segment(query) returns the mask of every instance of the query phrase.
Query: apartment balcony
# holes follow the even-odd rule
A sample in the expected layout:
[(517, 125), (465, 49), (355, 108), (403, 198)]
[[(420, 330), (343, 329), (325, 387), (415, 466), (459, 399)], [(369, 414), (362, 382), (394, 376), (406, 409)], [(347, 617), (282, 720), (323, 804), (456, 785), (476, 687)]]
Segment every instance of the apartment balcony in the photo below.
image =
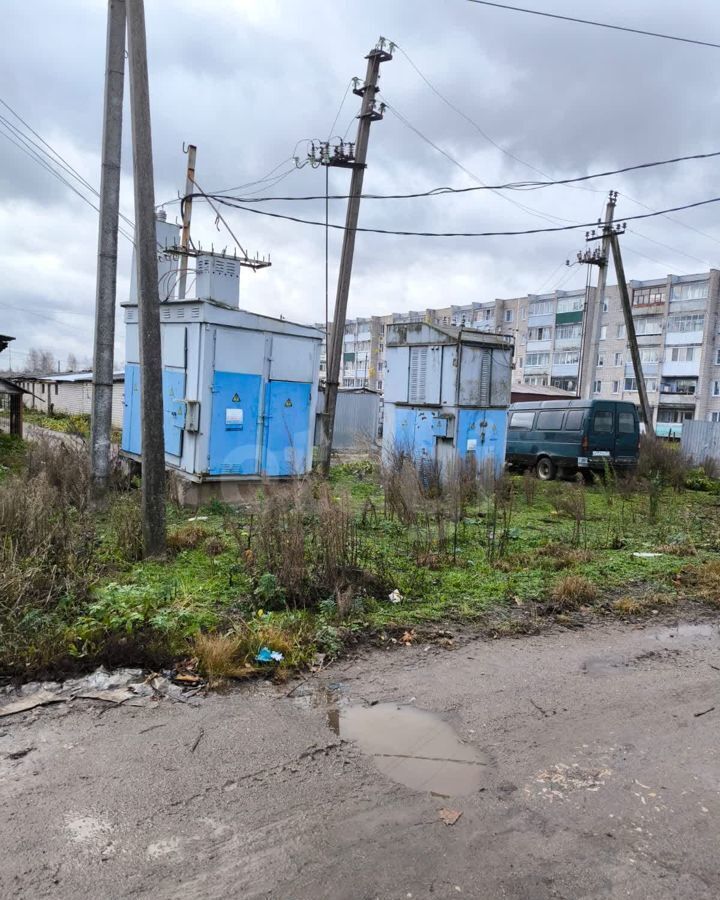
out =
[(704, 332), (703, 330), (688, 332), (668, 332), (665, 337), (665, 341), (666, 345), (700, 345), (703, 341)]
[[(657, 377), (660, 373), (660, 363), (656, 362), (642, 362), (642, 370), (646, 378), (649, 377)], [(626, 363), (625, 368), (625, 377), (635, 377), (635, 371), (632, 363)]]
[(552, 348), (552, 340), (534, 341), (528, 340), (525, 349), (527, 353), (538, 352), (549, 352)]
[(662, 386), (659, 395), (659, 404), (663, 407), (673, 407), (694, 409), (696, 401), (696, 396), (693, 388), (684, 388), (677, 390), (669, 390), (666, 386)]
[(551, 372), (553, 377), (578, 376), (579, 363), (571, 363), (569, 364), (553, 364)]
[(555, 350), (580, 350), (581, 344), (581, 339), (579, 336), (574, 338), (556, 339), (554, 347)]
[(678, 361), (666, 360), (662, 366), (662, 375), (672, 377), (699, 377), (700, 371), (700, 354), (699, 347), (695, 355), (699, 358), (689, 361)]

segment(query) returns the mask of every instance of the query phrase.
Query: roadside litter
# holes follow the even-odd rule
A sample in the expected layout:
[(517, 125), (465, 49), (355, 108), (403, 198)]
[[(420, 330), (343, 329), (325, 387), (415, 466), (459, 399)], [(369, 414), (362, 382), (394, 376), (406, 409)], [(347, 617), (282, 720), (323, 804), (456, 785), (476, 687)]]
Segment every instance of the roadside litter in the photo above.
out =
[(255, 658), (256, 661), (261, 663), (280, 662), (284, 659), (283, 654), (278, 651), (273, 651), (266, 647), (262, 647)]
[(26, 684), (17, 689), (9, 687), (0, 691), (0, 718), (28, 711), (39, 707), (83, 699), (99, 701), (117, 705), (145, 706), (165, 698), (184, 703), (205, 686), (199, 675), (184, 669), (162, 673), (145, 674), (141, 669), (119, 669), (111, 672), (101, 667), (89, 675), (60, 682), (35, 682)]
[(398, 589), (394, 589), (389, 595), (388, 598), (390, 602), (396, 604), (400, 603), (404, 599), (402, 595)]
[(441, 808), (439, 811), (439, 819), (447, 826), (452, 826), (457, 822), (462, 815), (462, 811), (455, 810), (447, 808)]

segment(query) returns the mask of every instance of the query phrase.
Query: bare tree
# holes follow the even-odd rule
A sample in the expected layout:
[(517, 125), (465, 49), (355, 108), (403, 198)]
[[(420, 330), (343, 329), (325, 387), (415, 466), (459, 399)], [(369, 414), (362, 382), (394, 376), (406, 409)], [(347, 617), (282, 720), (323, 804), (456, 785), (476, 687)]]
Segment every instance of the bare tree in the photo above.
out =
[(54, 355), (48, 351), (43, 351), (40, 355), (40, 368), (39, 370), (41, 374), (50, 374), (54, 372), (56, 367), (56, 363)]
[(76, 372), (78, 369), (78, 361), (76, 356), (72, 353), (67, 355), (66, 366), (68, 372)]

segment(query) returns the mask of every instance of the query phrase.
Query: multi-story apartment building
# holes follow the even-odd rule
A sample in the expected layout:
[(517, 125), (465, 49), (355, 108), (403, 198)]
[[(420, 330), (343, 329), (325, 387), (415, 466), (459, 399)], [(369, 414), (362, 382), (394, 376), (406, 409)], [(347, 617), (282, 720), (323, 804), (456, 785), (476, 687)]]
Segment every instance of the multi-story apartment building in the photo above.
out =
[[(515, 340), (513, 383), (558, 387), (582, 396), (638, 401), (637, 386), (628, 346), (618, 287), (612, 284), (606, 290), (597, 345), (591, 349), (593, 364), (582, 367), (581, 356), (586, 290), (563, 291), (352, 320), (347, 322), (340, 385), (347, 387), (369, 387), (382, 391), (383, 383), (385, 325), (391, 322), (426, 321), (436, 324), (512, 334)], [(659, 434), (678, 434), (684, 420), (695, 418), (720, 421), (720, 270), (714, 270), (701, 274), (628, 282), (633, 318), (655, 427)], [(322, 370), (326, 366), (323, 347)]]

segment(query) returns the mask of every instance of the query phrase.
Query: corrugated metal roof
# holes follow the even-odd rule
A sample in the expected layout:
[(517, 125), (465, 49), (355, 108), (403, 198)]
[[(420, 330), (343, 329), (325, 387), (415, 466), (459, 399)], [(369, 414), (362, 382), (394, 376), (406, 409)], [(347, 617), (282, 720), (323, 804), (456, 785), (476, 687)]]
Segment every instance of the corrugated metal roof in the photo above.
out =
[[(70, 373), (44, 376), (37, 379), (40, 381), (53, 383), (58, 382), (72, 383), (79, 382), (91, 382), (94, 374), (90, 371), (86, 372)], [(124, 381), (125, 374), (124, 371), (118, 371), (113, 373), (113, 381)]]

